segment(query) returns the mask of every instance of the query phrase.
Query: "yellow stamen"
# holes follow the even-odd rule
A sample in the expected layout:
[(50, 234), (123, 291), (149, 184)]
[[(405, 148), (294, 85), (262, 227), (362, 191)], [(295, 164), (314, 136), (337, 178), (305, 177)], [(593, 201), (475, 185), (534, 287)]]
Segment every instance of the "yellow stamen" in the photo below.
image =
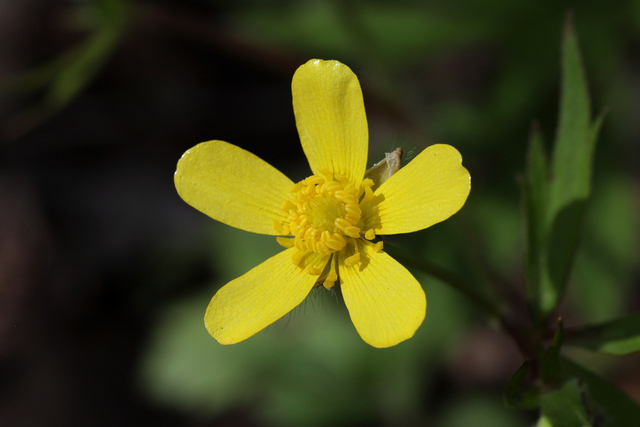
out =
[(306, 268), (306, 272), (311, 275), (320, 275), (322, 271), (318, 268), (314, 266), (309, 266)]
[(335, 257), (332, 257), (330, 261), (330, 270), (323, 284), (325, 288), (330, 289), (334, 286), (336, 281), (338, 280), (338, 276), (336, 268), (337, 263)]
[(346, 266), (353, 266), (360, 262), (360, 254), (361, 253), (357, 252), (355, 254), (346, 258), (344, 262)]
[(294, 265), (299, 266), (302, 262), (305, 252), (299, 251), (298, 252), (294, 252), (292, 256), (292, 261)]
[[(356, 265), (362, 261), (358, 243), (364, 239), (371, 240), (376, 236), (373, 229), (363, 230), (363, 204), (374, 198), (371, 188), (375, 183), (370, 179), (364, 179), (358, 189), (343, 175), (322, 169), (291, 187), (292, 198), (281, 203), (283, 221), (275, 221), (274, 228), (281, 237), (277, 237), (278, 242), (285, 247), (294, 247), (298, 249), (292, 257), (292, 262), (310, 274), (321, 275), (323, 269), (327, 275), (323, 285), (328, 288), (332, 287), (338, 279), (337, 265), (340, 261), (350, 266)], [(308, 266), (303, 261), (306, 255), (314, 252), (324, 257), (336, 254), (330, 258), (330, 266), (325, 266), (329, 272), (320, 265)], [(381, 243), (375, 247), (382, 249)], [(320, 278), (318, 284), (323, 282)]]
[(294, 242), (295, 243), (293, 238), (281, 237), (276, 237), (277, 242), (282, 246), (286, 248), (289, 248), (294, 246)]

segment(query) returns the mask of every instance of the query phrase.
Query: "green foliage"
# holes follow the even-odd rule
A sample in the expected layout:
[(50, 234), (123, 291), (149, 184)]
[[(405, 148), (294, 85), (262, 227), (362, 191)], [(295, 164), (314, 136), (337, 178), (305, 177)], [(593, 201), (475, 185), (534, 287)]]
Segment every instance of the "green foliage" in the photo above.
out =
[(590, 397), (587, 389), (583, 382), (574, 379), (569, 381), (559, 389), (543, 394), (541, 398), (541, 406), (542, 420), (539, 425), (547, 425), (555, 427), (590, 427), (601, 426), (598, 415), (595, 414), (594, 405)]
[(295, 2), (284, 7), (263, 4), (249, 11), (242, 11), (234, 17), (237, 24), (249, 32), (258, 32), (274, 43), (289, 46), (298, 50), (310, 50), (322, 53), (330, 52), (334, 56), (366, 57), (383, 58), (388, 61), (412, 62), (416, 60), (415, 52), (441, 50), (484, 36), (491, 30), (489, 22), (473, 19), (473, 16), (451, 15), (447, 9), (439, 10), (411, 2), (400, 5), (396, 3), (345, 1), (322, 1), (318, 2)]
[(586, 404), (585, 408), (593, 407), (592, 415), (598, 415), (594, 418), (594, 422), (601, 422), (594, 425), (602, 425), (614, 427), (621, 426), (634, 426), (640, 418), (640, 406), (632, 400), (623, 392), (608, 382), (598, 375), (565, 358), (561, 358), (560, 362), (562, 375), (566, 381), (572, 381), (576, 378), (584, 383), (584, 389), (588, 387), (590, 399), (598, 405)]
[(632, 293), (636, 282), (635, 275), (637, 271), (640, 230), (640, 216), (637, 212), (637, 191), (626, 170), (619, 168), (608, 169), (605, 162), (604, 169), (597, 172), (598, 179), (594, 180), (593, 196), (584, 226), (585, 236), (576, 260), (575, 270), (572, 281), (580, 285), (569, 288), (567, 298), (571, 301), (575, 301), (575, 307), (580, 318), (590, 323), (598, 323), (617, 318), (629, 310), (629, 294)]
[(509, 407), (516, 409), (530, 410), (538, 407), (540, 403), (540, 388), (534, 386), (529, 383), (530, 361), (525, 361), (512, 376), (505, 389), (503, 399), (505, 404)]
[(550, 346), (545, 350), (541, 360), (541, 370), (540, 374), (543, 381), (547, 384), (552, 384), (557, 383), (559, 375), (559, 366), (560, 352), (561, 348), (564, 343), (564, 329), (562, 321), (559, 320), (555, 334)]
[(542, 276), (546, 259), (545, 243), (547, 235), (546, 218), (547, 218), (549, 185), (548, 180), (548, 169), (542, 136), (539, 129), (535, 128), (530, 137), (526, 173), (524, 178), (523, 193), (524, 212), (527, 230), (526, 235), (528, 239), (526, 249), (526, 278), (527, 294), (529, 298), (529, 307), (532, 312), (536, 313), (541, 300), (541, 290)]
[[(534, 325), (544, 332), (544, 325), (565, 295), (578, 249), (578, 242), (590, 194), (595, 145), (604, 115), (592, 122), (590, 118), (590, 104), (585, 76), (575, 34), (570, 22), (566, 27), (562, 52), (562, 79), (559, 123), (551, 161), (547, 162), (541, 133), (535, 128), (529, 141), (529, 151), (522, 188), (527, 240), (526, 267), (526, 291)], [(598, 376), (560, 356), (563, 343), (580, 346), (604, 353), (622, 355), (640, 350), (640, 314), (636, 313), (622, 318), (597, 325), (578, 328), (566, 336), (561, 320), (549, 346), (545, 350), (533, 333), (534, 361), (526, 363), (513, 375), (505, 391), (505, 402), (510, 406), (526, 409), (540, 405), (541, 415), (538, 426), (568, 427), (633, 425), (638, 419), (640, 408), (619, 390)], [(547, 390), (538, 396), (536, 392)], [(536, 369), (532, 373), (532, 362)]]
[(562, 77), (560, 111), (558, 129), (551, 162), (547, 168), (541, 136), (535, 130), (530, 141), (530, 151), (524, 188), (524, 194), (528, 236), (527, 285), (531, 309), (540, 320), (544, 319), (554, 311), (565, 292), (577, 249), (583, 219), (590, 194), (593, 157), (595, 144), (602, 120), (602, 116), (593, 124), (590, 118), (590, 104), (585, 74), (583, 69), (577, 40), (570, 22), (565, 29), (562, 53)]
[(468, 427), (480, 424), (495, 427), (510, 427), (525, 426), (529, 424), (518, 418), (515, 411), (504, 411), (500, 404), (498, 399), (494, 399), (493, 396), (482, 395), (482, 396), (469, 397), (456, 402), (445, 410), (441, 421), (438, 425), (441, 427)]
[(541, 352), (540, 359), (534, 361), (537, 372), (532, 372), (532, 362), (527, 360), (523, 364), (512, 376), (507, 385), (504, 392), (504, 401), (507, 406), (518, 409), (529, 410), (537, 408), (541, 406), (543, 389), (542, 385), (551, 386), (557, 385), (561, 380), (560, 355), (560, 351), (564, 341), (564, 327), (560, 319), (553, 339), (549, 347)]
[(582, 327), (573, 332), (568, 338), (567, 344), (584, 347), (589, 349), (607, 354), (616, 355), (624, 355), (640, 351), (640, 313), (634, 313), (627, 316), (601, 324)]

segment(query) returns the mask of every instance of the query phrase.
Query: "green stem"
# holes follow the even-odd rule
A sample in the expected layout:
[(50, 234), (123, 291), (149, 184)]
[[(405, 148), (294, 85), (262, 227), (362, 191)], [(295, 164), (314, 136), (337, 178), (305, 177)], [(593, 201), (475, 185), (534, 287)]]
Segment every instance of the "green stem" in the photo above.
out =
[(420, 271), (438, 279), (447, 284), (461, 293), (480, 307), (490, 316), (502, 321), (504, 320), (504, 314), (497, 304), (479, 292), (462, 278), (456, 274), (431, 262), (416, 258), (400, 250), (386, 246), (385, 251), (391, 255), (402, 264), (409, 267)]

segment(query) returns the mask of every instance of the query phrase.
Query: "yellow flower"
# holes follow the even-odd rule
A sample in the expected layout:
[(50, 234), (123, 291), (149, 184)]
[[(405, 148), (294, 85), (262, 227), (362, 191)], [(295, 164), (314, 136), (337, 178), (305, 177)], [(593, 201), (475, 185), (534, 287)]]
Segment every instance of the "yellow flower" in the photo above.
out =
[(368, 146), (368, 129), (361, 89), (357, 78), (348, 67), (336, 61), (311, 60), (297, 70), (292, 81), (293, 107), (302, 146), (314, 174), (295, 184), (275, 168), (249, 152), (223, 141), (204, 142), (187, 151), (179, 161), (175, 177), (176, 188), (184, 201), (216, 220), (245, 231), (276, 236), (279, 243), (286, 249), (224, 286), (213, 296), (205, 315), (205, 324), (209, 333), (221, 344), (237, 343), (253, 335), (279, 319), (301, 303), (313, 288), (320, 285), (330, 288), (339, 282), (350, 317), (363, 340), (374, 347), (390, 347), (411, 337), (425, 318), (426, 298), (421, 286), (408, 270), (383, 251), (383, 245), (377, 236), (412, 232), (426, 228), (451, 216), (463, 206), (470, 191), (470, 177), (457, 150), (449, 145), (434, 145), (427, 148), (382, 184), (365, 177)]

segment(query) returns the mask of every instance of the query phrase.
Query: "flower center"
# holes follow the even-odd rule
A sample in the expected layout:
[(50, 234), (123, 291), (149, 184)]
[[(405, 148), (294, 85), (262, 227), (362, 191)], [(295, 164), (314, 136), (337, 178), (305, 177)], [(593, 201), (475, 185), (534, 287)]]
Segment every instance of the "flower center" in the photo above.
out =
[(344, 216), (344, 205), (331, 196), (325, 197), (318, 196), (320, 197), (311, 198), (304, 206), (306, 214), (310, 221), (310, 226), (317, 230), (326, 231), (334, 230), (334, 223), (336, 219)]
[(294, 237), (294, 246), (303, 252), (313, 252), (323, 255), (328, 255), (341, 250), (346, 246), (348, 237), (356, 238), (360, 237), (361, 228), (357, 226), (361, 218), (361, 210), (359, 204), (360, 192), (346, 177), (323, 170), (319, 175), (313, 175), (294, 185), (291, 190), (293, 198), (284, 202), (281, 206), (286, 216), (286, 222), (276, 222), (276, 230), (283, 235), (290, 235)]
[[(322, 285), (330, 289), (339, 278), (338, 266), (343, 264), (349, 266), (362, 264), (361, 248), (365, 240), (370, 241), (375, 238), (374, 228), (376, 223), (371, 204), (374, 197), (372, 189), (374, 182), (368, 178), (363, 180), (358, 188), (343, 175), (320, 169), (318, 175), (312, 175), (291, 187), (292, 198), (284, 201), (281, 206), (283, 213), (283, 220), (276, 220), (273, 227), (280, 236), (276, 238), (283, 247), (296, 247), (292, 255), (292, 263), (310, 274), (318, 276), (317, 286)], [(374, 247), (377, 252), (382, 251), (382, 242), (377, 242)]]

